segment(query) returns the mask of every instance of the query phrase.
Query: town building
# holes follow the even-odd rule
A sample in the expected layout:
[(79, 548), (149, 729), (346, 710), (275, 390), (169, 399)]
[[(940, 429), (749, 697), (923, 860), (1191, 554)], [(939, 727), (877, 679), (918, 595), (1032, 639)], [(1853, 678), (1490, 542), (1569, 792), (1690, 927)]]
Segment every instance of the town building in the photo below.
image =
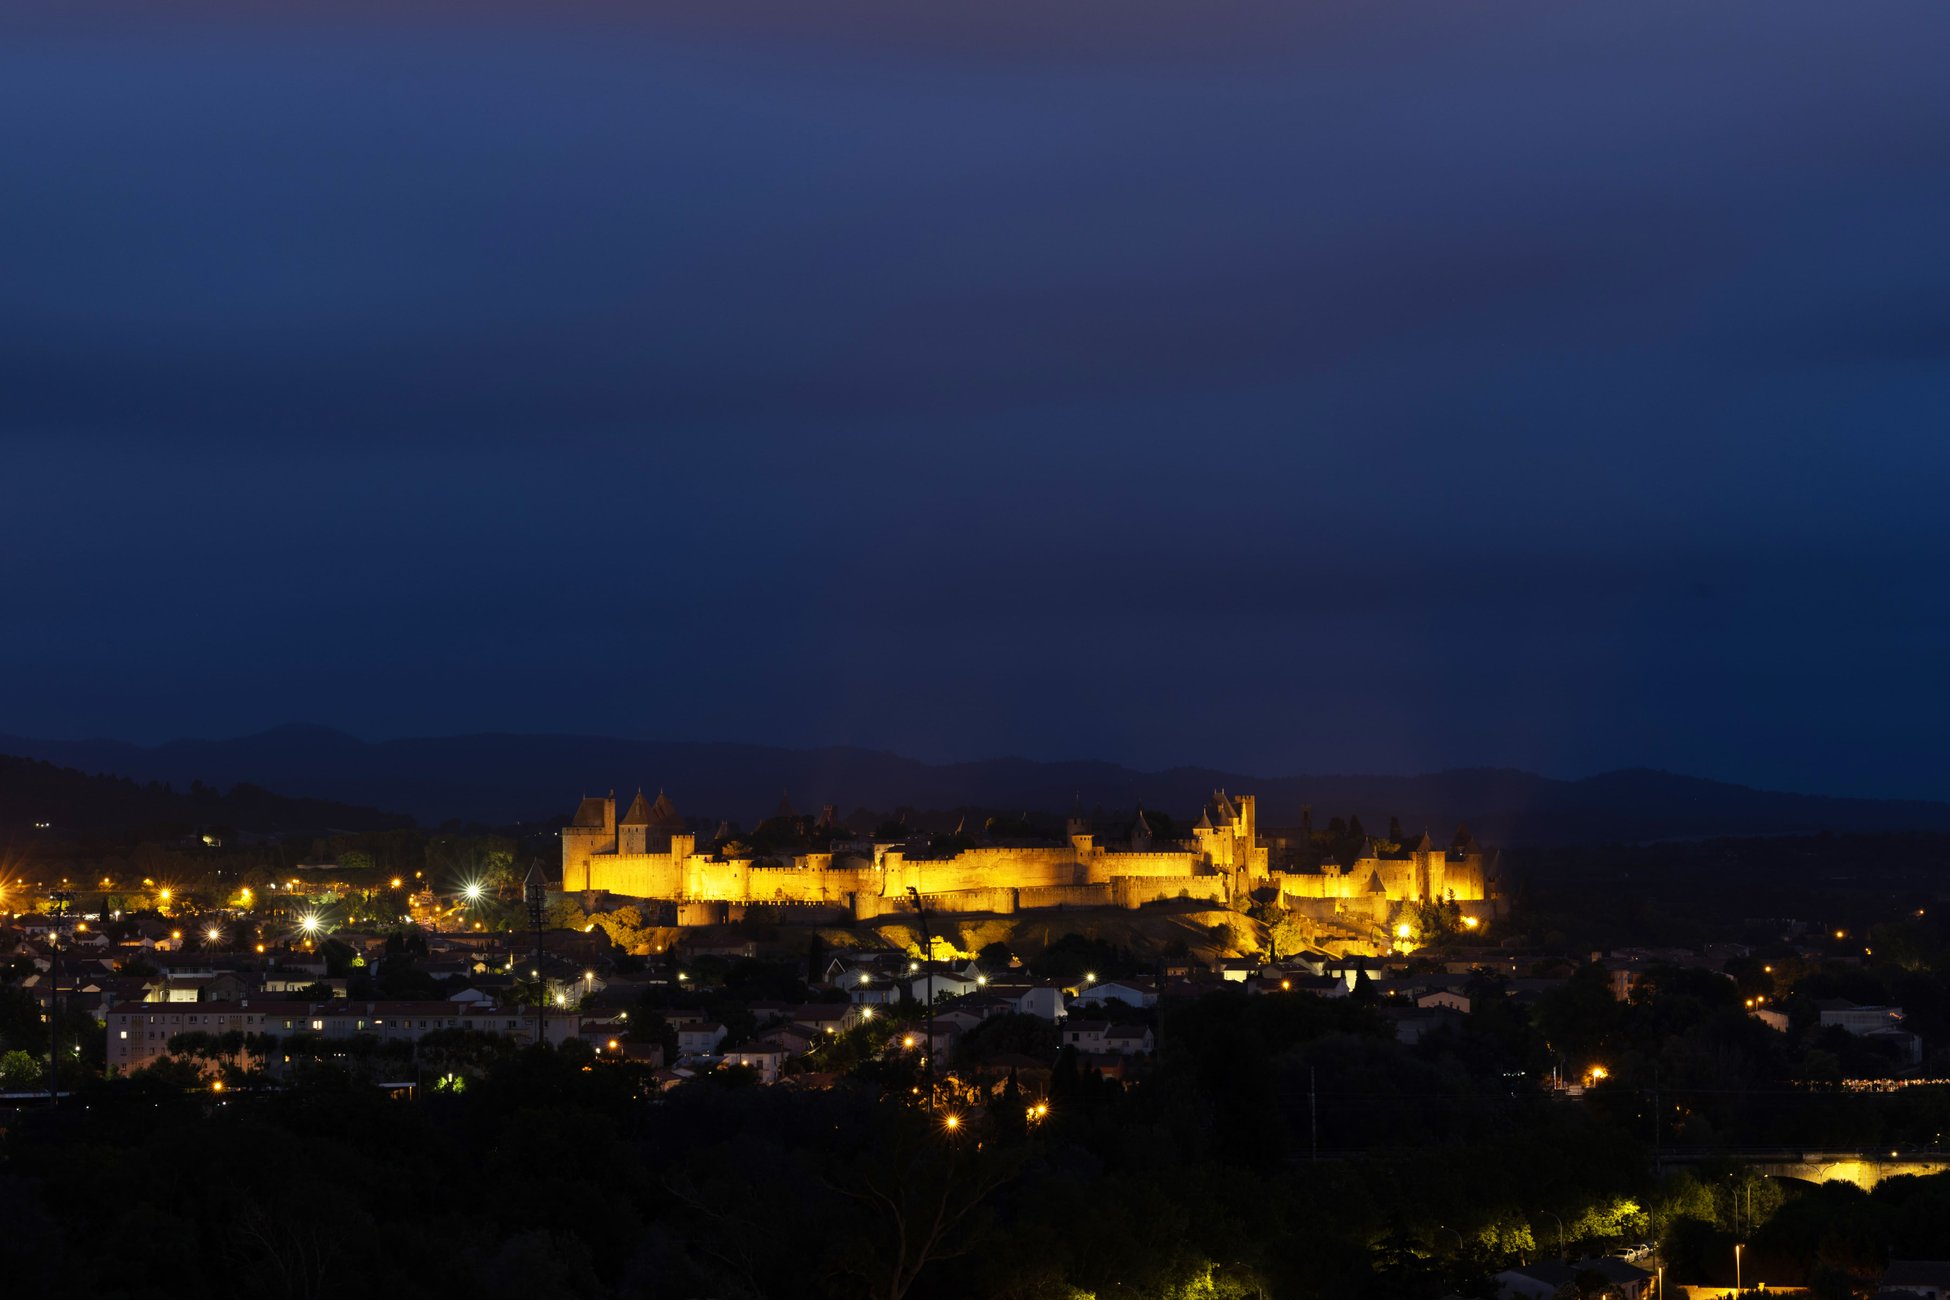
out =
[[(367, 1037), (383, 1042), (415, 1042), (432, 1031), (459, 1029), (509, 1036), (519, 1041), (534, 1042), (537, 1018), (533, 1010), (520, 1007), (466, 1007), (447, 1001), (308, 1002), (244, 999), (236, 1001), (189, 1003), (160, 1002), (120, 1005), (105, 1012), (107, 1042), (106, 1063), (113, 1072), (128, 1073), (171, 1055), (168, 1042), (179, 1035), (201, 1033), (217, 1037), (233, 1032), (279, 1040), (308, 1034), (327, 1041)], [(578, 1035), (578, 1016), (552, 1013), (545, 1024), (548, 1041), (557, 1045)]]

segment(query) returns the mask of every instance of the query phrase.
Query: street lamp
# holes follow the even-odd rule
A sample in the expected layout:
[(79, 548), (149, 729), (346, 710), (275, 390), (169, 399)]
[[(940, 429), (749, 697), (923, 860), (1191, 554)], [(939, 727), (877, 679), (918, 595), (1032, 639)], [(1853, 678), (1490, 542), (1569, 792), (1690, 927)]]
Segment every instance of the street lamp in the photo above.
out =
[(50, 965), (50, 980), (48, 1010), (48, 1055), (49, 1101), (50, 1109), (58, 1106), (59, 1093), (58, 1084), (57, 1047), (59, 1031), (60, 955), (64, 946), (62, 930), (70, 906), (75, 896), (72, 890), (58, 889), (50, 894), (55, 907), (55, 925), (52, 935)]
[[(934, 980), (933, 963), (930, 959), (927, 974), (927, 1005), (926, 1009), (928, 1046), (924, 1059), (925, 1076), (928, 1087), (928, 1104), (931, 1112), (934, 1106), (934, 1094), (932, 1050), (934, 1045), (933, 1022), (934, 996)], [(921, 930), (924, 953), (932, 957), (932, 938), (928, 929), (927, 915), (917, 886), (908, 886), (908, 894), (917, 913)]]
[[(545, 1024), (547, 1011), (546, 987), (541, 975), (541, 969), (544, 964), (543, 923), (545, 892), (538, 865), (531, 868), (527, 878), (525, 891), (527, 906), (536, 941), (537, 1017), (537, 1046), (546, 1044)], [(478, 885), (470, 887), (478, 890)]]

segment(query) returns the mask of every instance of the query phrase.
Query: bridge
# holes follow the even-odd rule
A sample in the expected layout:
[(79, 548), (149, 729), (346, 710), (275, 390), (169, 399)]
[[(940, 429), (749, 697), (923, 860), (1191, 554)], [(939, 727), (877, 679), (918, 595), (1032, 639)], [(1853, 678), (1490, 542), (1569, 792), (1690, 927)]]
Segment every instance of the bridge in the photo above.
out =
[(1661, 1155), (1662, 1164), (1688, 1164), (1715, 1161), (1737, 1161), (1767, 1176), (1817, 1183), (1845, 1181), (1868, 1191), (1883, 1180), (1903, 1176), (1925, 1176), (1950, 1171), (1950, 1152), (1885, 1150), (1808, 1150), (1789, 1148), (1700, 1150), (1665, 1151)]

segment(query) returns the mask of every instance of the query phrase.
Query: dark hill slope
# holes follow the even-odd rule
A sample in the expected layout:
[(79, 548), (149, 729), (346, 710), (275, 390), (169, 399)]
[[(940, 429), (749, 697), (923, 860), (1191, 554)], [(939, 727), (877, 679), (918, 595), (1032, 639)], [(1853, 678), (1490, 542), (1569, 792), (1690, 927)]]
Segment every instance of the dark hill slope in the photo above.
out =
[(684, 814), (751, 823), (771, 811), (785, 791), (803, 811), (831, 802), (843, 811), (975, 807), (1009, 811), (1124, 810), (1141, 803), (1190, 817), (1213, 787), (1258, 794), (1264, 826), (1292, 825), (1309, 805), (1317, 823), (1352, 813), (1377, 832), (1395, 815), (1412, 834), (1426, 828), (1443, 837), (1464, 821), (1483, 839), (1497, 843), (1582, 843), (1832, 831), (1950, 830), (1950, 803), (1829, 798), (1769, 791), (1663, 772), (1631, 769), (1568, 782), (1511, 769), (1461, 769), (1416, 776), (1326, 775), (1266, 777), (1221, 769), (1188, 767), (1150, 773), (1097, 761), (1046, 762), (1015, 758), (937, 765), (863, 748), (790, 749), (757, 745), (633, 740), (598, 736), (490, 734), (368, 742), (319, 726), (290, 726), (228, 740), (180, 740), (149, 748), (110, 741), (53, 742), (0, 737), (0, 750), (150, 780), (260, 783), (350, 805), (405, 809), (429, 824), (455, 818), (498, 824), (544, 821), (567, 815), (584, 792), (667, 789)]
[(91, 774), (33, 759), (0, 755), (0, 828), (31, 828), (43, 822), (63, 831), (102, 832), (170, 825), (229, 828), (260, 833), (383, 829), (411, 823), (406, 817), (342, 803), (278, 795), (242, 782), (224, 792), (199, 783), (181, 791), (159, 783), (145, 785), (123, 776)]

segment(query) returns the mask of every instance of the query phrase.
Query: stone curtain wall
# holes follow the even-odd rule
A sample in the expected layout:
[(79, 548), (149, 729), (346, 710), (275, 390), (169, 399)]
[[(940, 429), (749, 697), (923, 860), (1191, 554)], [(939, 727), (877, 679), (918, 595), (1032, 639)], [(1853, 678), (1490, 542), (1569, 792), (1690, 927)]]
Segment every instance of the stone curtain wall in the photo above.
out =
[(639, 855), (601, 854), (589, 859), (589, 888), (633, 897), (672, 899), (683, 897), (681, 863), (671, 854)]
[(925, 894), (980, 889), (1069, 885), (1083, 882), (1073, 848), (1063, 847), (985, 847), (968, 850), (951, 859), (908, 859), (895, 852), (885, 856), (886, 881), (884, 893), (904, 895), (910, 886)]
[(1119, 877), (1111, 882), (1114, 904), (1127, 909), (1136, 909), (1149, 903), (1184, 898), (1224, 904), (1227, 897), (1227, 880), (1222, 875), (1188, 875), (1175, 877)]
[(1022, 909), (1069, 907), (1106, 907), (1114, 904), (1113, 888), (1109, 882), (1079, 885), (1029, 887), (1017, 890), (1017, 906)]
[(1196, 874), (1200, 860), (1192, 853), (1186, 850), (1141, 852), (1105, 852), (1100, 850), (1090, 856), (1085, 865), (1087, 879), (1094, 883), (1107, 883), (1117, 878), (1147, 876), (1181, 878)]
[[(959, 890), (936, 894), (922, 894), (922, 902), (930, 914), (994, 913), (1000, 915), (1014, 914), (1017, 909), (1017, 891), (1009, 888)], [(854, 896), (853, 916), (858, 920), (869, 920), (882, 916), (915, 916), (911, 899), (905, 894), (880, 896), (862, 893)]]

